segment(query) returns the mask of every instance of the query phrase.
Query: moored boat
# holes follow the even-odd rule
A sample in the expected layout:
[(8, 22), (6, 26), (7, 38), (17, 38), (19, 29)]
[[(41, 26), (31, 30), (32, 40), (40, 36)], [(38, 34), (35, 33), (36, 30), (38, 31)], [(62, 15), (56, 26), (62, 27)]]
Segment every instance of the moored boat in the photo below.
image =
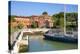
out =
[(78, 42), (78, 38), (76, 34), (76, 38), (75, 35), (66, 34), (66, 35), (62, 33), (52, 33), (48, 31), (44, 34), (44, 38), (48, 40), (58, 41), (71, 43), (77, 43)]

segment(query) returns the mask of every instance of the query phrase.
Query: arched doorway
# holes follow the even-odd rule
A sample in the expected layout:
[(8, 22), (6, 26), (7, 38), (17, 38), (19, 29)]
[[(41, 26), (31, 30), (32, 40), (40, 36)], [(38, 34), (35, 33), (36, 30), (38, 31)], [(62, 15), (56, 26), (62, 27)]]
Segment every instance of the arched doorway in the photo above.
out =
[(47, 19), (45, 22), (45, 27), (47, 28), (51, 27), (49, 25), (49, 21)]
[(35, 21), (37, 28), (38, 26), (38, 21)]

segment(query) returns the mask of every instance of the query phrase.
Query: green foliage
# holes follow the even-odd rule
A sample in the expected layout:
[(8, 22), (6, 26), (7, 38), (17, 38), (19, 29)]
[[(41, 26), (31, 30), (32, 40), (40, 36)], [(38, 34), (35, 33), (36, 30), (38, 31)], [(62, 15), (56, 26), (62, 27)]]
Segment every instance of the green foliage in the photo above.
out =
[(33, 28), (37, 28), (38, 26), (36, 22), (32, 22), (31, 28), (32, 27)]
[(57, 27), (57, 26), (60, 27), (60, 26), (63, 27), (64, 22), (63, 18), (64, 20), (64, 12), (59, 12), (61, 13), (55, 14), (52, 16), (54, 22), (54, 26)]
[(22, 29), (23, 28), (23, 24), (19, 23), (17, 27), (18, 29)]
[(62, 27), (63, 29), (64, 25), (64, 18), (60, 18), (60, 27)]
[[(69, 26), (69, 28), (74, 28), (78, 26), (78, 13), (77, 13), (71, 12), (73, 13), (66, 13), (66, 21), (67, 25), (66, 26), (70, 25)], [(64, 26), (64, 12), (62, 12), (52, 15), (52, 21), (54, 21), (54, 26), (57, 26), (55, 27), (59, 26), (63, 28)], [(68, 23), (69, 22), (71, 23)], [(75, 22), (77, 23), (74, 23)]]
[(74, 29), (78, 27), (78, 13), (66, 13), (67, 23), (67, 28), (71, 28), (72, 29), (73, 28)]
[(24, 52), (28, 52), (28, 46), (26, 45), (22, 45), (19, 47), (19, 51), (20, 53)]

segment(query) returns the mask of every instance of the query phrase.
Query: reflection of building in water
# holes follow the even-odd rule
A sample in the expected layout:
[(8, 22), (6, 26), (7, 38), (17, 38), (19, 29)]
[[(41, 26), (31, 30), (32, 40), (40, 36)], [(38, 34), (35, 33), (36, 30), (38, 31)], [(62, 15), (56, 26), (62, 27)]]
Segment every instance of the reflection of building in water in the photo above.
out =
[(15, 19), (17, 23), (20, 23), (24, 25), (24, 27), (31, 27), (32, 23), (35, 22), (37, 26), (37, 27), (41, 28), (48, 27), (46, 28), (51, 27), (53, 27), (53, 23), (51, 19), (51, 16), (50, 16), (46, 13), (41, 14), (43, 15), (37, 16), (34, 15), (25, 17), (20, 16), (16, 16)]

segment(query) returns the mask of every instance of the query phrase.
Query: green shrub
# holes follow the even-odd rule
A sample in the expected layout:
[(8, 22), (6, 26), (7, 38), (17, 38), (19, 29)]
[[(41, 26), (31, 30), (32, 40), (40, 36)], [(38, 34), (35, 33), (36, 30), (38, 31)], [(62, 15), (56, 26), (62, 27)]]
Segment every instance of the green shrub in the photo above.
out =
[(27, 52), (28, 52), (28, 45), (20, 45), (19, 50), (20, 53)]

